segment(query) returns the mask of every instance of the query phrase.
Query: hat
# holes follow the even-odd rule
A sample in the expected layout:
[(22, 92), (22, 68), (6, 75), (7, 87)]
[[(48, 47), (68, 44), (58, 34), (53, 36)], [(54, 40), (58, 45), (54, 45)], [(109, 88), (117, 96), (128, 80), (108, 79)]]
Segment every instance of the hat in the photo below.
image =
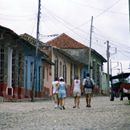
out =
[(64, 78), (62, 77), (59, 78), (60, 80)]

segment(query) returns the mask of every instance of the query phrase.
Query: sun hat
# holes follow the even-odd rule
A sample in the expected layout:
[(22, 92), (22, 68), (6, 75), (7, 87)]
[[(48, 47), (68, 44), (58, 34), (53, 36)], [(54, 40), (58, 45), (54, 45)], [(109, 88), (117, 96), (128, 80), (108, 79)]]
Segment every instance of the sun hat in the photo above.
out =
[(64, 78), (62, 77), (59, 78), (60, 80)]

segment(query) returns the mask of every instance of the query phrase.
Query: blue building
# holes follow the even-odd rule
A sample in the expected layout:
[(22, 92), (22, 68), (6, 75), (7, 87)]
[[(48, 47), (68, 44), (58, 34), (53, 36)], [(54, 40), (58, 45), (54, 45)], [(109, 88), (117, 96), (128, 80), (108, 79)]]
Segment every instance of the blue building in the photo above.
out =
[(33, 44), (24, 39), (23, 37), (18, 35), (14, 32), (6, 27), (0, 26), (0, 96), (1, 96), (12, 99), (13, 98), (27, 98), (31, 97), (32, 93), (32, 88), (34, 85), (35, 96), (40, 97), (41, 97), (42, 93), (42, 89), (43, 83), (42, 85), (43, 71), (43, 64), (45, 60), (42, 59), (47, 59), (48, 57), (43, 51), (39, 50), (38, 51), (38, 56), (36, 57), (35, 51), (36, 53), (35, 43)]

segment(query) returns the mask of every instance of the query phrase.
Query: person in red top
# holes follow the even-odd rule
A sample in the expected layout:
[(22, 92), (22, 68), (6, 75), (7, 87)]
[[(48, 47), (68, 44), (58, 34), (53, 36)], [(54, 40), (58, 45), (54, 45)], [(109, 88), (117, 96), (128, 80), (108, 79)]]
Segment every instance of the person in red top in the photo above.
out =
[(80, 108), (79, 106), (80, 102), (81, 91), (81, 87), (80, 80), (77, 75), (76, 77), (75, 75), (75, 78), (73, 84), (73, 92), (74, 100), (74, 104), (73, 108), (77, 108), (75, 107)]

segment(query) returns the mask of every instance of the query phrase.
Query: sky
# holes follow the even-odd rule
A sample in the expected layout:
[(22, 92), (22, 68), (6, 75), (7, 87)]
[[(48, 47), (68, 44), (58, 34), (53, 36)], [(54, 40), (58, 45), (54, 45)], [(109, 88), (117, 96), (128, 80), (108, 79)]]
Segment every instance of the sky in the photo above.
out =
[[(65, 33), (73, 38), (78, 41), (87, 46), (89, 46), (90, 42), (90, 32), (91, 18), (93, 15), (92, 36), (92, 48), (94, 49), (106, 59), (106, 41), (109, 41), (110, 47), (110, 52), (111, 68), (113, 68), (113, 73), (126, 72), (130, 71), (130, 56), (130, 40), (129, 25), (128, 4), (128, 0), (41, 0), (40, 28), (40, 40), (44, 42), (56, 37), (52, 34), (59, 34)], [(36, 37), (37, 14), (38, 6), (38, 0), (0, 0), (0, 25), (4, 26), (9, 28), (18, 34), (27, 33), (35, 37)]]

